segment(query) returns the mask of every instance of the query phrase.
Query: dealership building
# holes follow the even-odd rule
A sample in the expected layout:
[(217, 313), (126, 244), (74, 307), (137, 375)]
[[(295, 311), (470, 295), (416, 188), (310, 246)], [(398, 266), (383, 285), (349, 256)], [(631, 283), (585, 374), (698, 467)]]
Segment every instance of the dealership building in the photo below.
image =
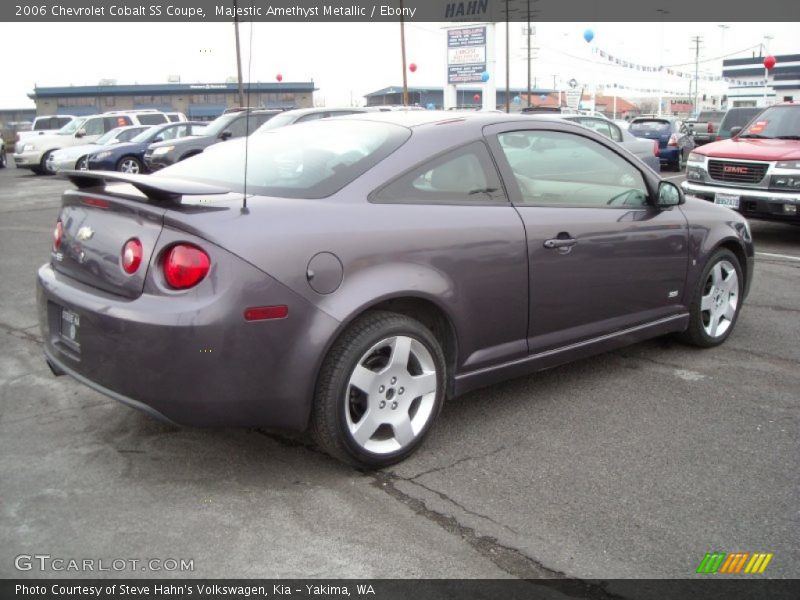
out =
[[(188, 118), (195, 120), (211, 120), (222, 114), (225, 109), (239, 106), (237, 83), (169, 83), (168, 84), (37, 87), (28, 96), (36, 103), (36, 115), (67, 114), (80, 116), (118, 110), (155, 109), (167, 112), (176, 111), (186, 114)], [(313, 106), (314, 81), (306, 82), (290, 82), (250, 83), (244, 85), (245, 101), (249, 106), (272, 108), (304, 108)]]
[[(409, 104), (425, 107), (443, 108), (444, 102), (444, 91), (442, 87), (408, 87)], [(390, 86), (365, 95), (367, 106), (396, 105), (403, 105), (403, 86)], [(479, 107), (483, 104), (481, 99), (475, 100), (475, 94), (482, 96), (483, 88), (478, 86), (472, 87), (466, 86), (457, 88), (456, 97), (458, 107)], [(527, 88), (510, 88), (510, 103), (515, 97), (519, 97), (519, 102), (513, 105), (526, 107)], [(504, 107), (506, 102), (505, 88), (496, 90), (496, 104), (498, 108)], [(531, 93), (535, 96), (551, 94), (553, 89), (532, 89)]]
[[(764, 59), (761, 55), (748, 58), (727, 59), (723, 61), (723, 68), (722, 77), (735, 80), (729, 83), (727, 95), (728, 107), (748, 107), (763, 106), (765, 91), (764, 84), (765, 76)], [(800, 54), (775, 55), (776, 62), (767, 79), (766, 94), (766, 104), (770, 105), (779, 102), (800, 101)]]

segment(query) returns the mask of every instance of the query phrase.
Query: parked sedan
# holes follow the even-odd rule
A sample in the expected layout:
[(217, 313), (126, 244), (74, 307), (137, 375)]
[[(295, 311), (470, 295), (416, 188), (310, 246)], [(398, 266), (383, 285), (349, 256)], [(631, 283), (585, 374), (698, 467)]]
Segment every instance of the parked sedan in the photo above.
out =
[(310, 108), (289, 110), (275, 116), (259, 127), (254, 133), (267, 131), (289, 125), (333, 117), (364, 113), (377, 111), (378, 107), (345, 107), (341, 108), (323, 107)]
[(144, 155), (150, 144), (180, 139), (192, 135), (196, 136), (203, 135), (209, 123), (184, 121), (155, 126), (142, 132), (127, 143), (115, 145), (101, 150), (89, 155), (87, 162), (88, 168), (94, 170), (114, 170), (126, 173), (135, 173), (145, 172), (144, 161)]
[(91, 143), (78, 146), (73, 146), (54, 151), (48, 158), (49, 163), (47, 169), (52, 172), (56, 173), (66, 170), (87, 170), (86, 158), (92, 153), (115, 144), (129, 141), (141, 133), (153, 127), (148, 125), (136, 125), (114, 128)]
[(214, 144), (228, 140), (246, 136), (253, 132), (264, 123), (283, 111), (272, 109), (237, 109), (222, 115), (207, 125), (207, 129), (200, 135), (187, 136), (178, 140), (169, 140), (152, 144), (146, 151), (144, 155), (144, 163), (147, 169), (152, 172), (198, 154)]
[[(223, 144), (153, 175), (74, 171), (69, 178), (78, 187), (64, 192), (49, 262), (37, 272), (38, 310), (46, 357), (52, 368), (124, 403), (173, 422), (194, 425), (268, 426), (311, 431), (323, 449), (350, 464), (380, 467), (399, 461), (419, 447), (447, 399), (483, 386), (660, 335), (676, 333), (695, 345), (710, 347), (723, 343), (732, 333), (753, 275), (753, 246), (746, 220), (728, 209), (688, 197), (607, 138), (572, 122), (502, 114), (419, 111), (372, 113), (291, 126)], [(81, 256), (106, 256), (91, 270)]]
[(553, 115), (554, 117), (564, 119), (578, 123), (616, 142), (621, 146), (636, 156), (657, 173), (661, 170), (659, 154), (660, 150), (657, 142), (638, 138), (605, 117), (563, 114), (565, 115)]
[(662, 163), (677, 171), (683, 171), (689, 154), (695, 146), (690, 129), (681, 120), (670, 117), (640, 117), (632, 120), (628, 131), (636, 137), (658, 141), (659, 147), (659, 157)]

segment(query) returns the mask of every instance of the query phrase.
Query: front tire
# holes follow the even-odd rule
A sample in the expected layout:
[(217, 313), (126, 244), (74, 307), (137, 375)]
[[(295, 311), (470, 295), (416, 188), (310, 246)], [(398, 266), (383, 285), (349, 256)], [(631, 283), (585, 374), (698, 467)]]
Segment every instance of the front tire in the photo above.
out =
[(136, 158), (132, 156), (125, 156), (117, 164), (117, 171), (129, 174), (139, 174), (143, 172), (143, 168), (141, 162)]
[(688, 329), (681, 334), (682, 341), (696, 346), (707, 348), (722, 344), (731, 334), (735, 326), (741, 308), (743, 287), (743, 278), (741, 266), (736, 256), (729, 250), (723, 248), (716, 251), (709, 260), (699, 280), (690, 309), (690, 320)]
[(88, 170), (88, 156), (83, 156), (76, 162), (75, 169), (78, 170)]
[(51, 175), (55, 174), (55, 166), (53, 160), (53, 154), (54, 150), (50, 150), (45, 153), (42, 157), (40, 162), (40, 166), (38, 170), (34, 170), (35, 173), (40, 174)]
[(2, 149), (2, 151), (0, 151), (0, 168), (6, 168), (7, 164), (7, 155), (5, 149)]
[(316, 442), (333, 457), (353, 466), (372, 468), (381, 468), (403, 460), (418, 448), (441, 410), (446, 388), (446, 363), (440, 344), (431, 332), (419, 322), (404, 315), (381, 311), (369, 312), (353, 323), (336, 342), (325, 359), (319, 376), (312, 413), (311, 430)]

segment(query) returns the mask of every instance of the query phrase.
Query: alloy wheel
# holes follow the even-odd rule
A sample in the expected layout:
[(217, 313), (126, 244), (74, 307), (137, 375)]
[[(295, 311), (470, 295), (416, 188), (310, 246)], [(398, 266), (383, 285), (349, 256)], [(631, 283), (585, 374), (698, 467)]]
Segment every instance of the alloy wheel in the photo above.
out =
[(354, 442), (365, 451), (381, 455), (396, 452), (411, 445), (425, 429), (426, 425), (433, 416), (437, 392), (437, 379), (436, 364), (429, 350), (418, 340), (405, 336), (392, 336), (384, 339), (372, 346), (358, 361), (350, 376), (345, 392), (345, 414), (347, 427)]
[(727, 332), (735, 318), (739, 300), (739, 283), (736, 268), (727, 260), (721, 260), (715, 264), (709, 273), (705, 283), (700, 305), (703, 328), (708, 336), (712, 338), (719, 338)]
[(117, 169), (121, 172), (131, 174), (139, 174), (140, 170), (139, 162), (132, 158), (126, 158), (120, 162), (119, 169)]

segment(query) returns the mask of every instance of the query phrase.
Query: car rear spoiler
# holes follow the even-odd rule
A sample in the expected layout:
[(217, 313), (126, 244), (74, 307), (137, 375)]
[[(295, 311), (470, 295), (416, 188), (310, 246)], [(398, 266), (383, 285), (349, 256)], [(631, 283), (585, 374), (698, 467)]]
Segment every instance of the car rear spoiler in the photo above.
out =
[(127, 183), (135, 187), (153, 201), (174, 203), (180, 200), (183, 195), (208, 195), (227, 194), (230, 190), (220, 187), (186, 180), (138, 174), (126, 174), (114, 172), (65, 170), (59, 173), (68, 178), (79, 189), (91, 188), (110, 183)]

